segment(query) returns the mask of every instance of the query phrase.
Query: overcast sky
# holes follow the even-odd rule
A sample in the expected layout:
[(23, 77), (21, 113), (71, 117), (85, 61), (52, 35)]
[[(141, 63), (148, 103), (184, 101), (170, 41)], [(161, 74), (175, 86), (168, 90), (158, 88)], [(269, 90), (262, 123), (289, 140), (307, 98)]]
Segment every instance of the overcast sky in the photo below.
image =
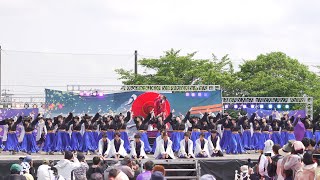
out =
[(16, 93), (34, 93), (43, 92), (44, 87), (22, 87), (16, 85), (51, 86), (65, 86), (69, 84), (121, 84), (113, 70), (119, 68), (133, 69), (133, 53), (135, 49), (139, 51), (139, 57), (157, 57), (170, 48), (181, 49), (183, 53), (198, 51), (197, 58), (210, 58), (212, 52), (220, 57), (228, 53), (237, 66), (244, 59), (253, 59), (259, 54), (274, 51), (282, 51), (308, 65), (320, 65), (320, 57), (319, 53), (320, 45), (320, 1), (314, 0), (303, 1), (289, 0), (267, 0), (263, 1), (251, 0), (218, 1), (208, 0), (194, 1), (184, 0), (163, 0), (159, 1), (147, 0), (53, 0), (0, 0), (0, 44), (3, 50), (2, 55), (2, 84), (16, 86), (4, 86)]

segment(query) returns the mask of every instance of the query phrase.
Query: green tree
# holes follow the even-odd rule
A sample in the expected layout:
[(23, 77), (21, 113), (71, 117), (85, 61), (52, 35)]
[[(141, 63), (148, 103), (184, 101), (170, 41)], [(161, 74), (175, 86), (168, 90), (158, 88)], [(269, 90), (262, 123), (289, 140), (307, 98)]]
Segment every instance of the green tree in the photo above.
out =
[(301, 64), (298, 60), (291, 58), (285, 54), (281, 52), (273, 52), (271, 53), (258, 55), (256, 59), (252, 60), (247, 60), (240, 66), (240, 70), (237, 74), (237, 76), (241, 82), (241, 87), (243, 90), (245, 96), (252, 96), (275, 97), (300, 97), (304, 95), (310, 96), (314, 97), (314, 102), (315, 108), (319, 113), (319, 102), (320, 98), (319, 83), (319, 76), (315, 73), (311, 72), (306, 65)]
[(231, 94), (235, 91), (232, 85), (235, 83), (236, 79), (232, 63), (227, 54), (220, 59), (219, 59), (213, 54), (211, 59), (194, 59), (196, 52), (191, 53), (186, 55), (180, 55), (181, 51), (172, 49), (163, 53), (165, 55), (155, 59), (147, 59), (145, 58), (139, 61), (139, 64), (150, 73), (147, 73), (135, 75), (132, 71), (121, 69), (117, 69), (116, 72), (120, 75), (120, 79), (123, 80), (123, 84), (128, 85), (132, 85), (136, 84), (143, 85), (187, 85), (196, 84), (203, 85), (216, 84), (220, 85), (224, 88), (225, 92)]

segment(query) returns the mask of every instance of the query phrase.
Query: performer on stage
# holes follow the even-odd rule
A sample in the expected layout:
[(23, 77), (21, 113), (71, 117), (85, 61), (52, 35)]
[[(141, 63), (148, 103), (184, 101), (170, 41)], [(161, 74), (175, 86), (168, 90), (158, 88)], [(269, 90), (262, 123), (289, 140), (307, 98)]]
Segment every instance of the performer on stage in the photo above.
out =
[(70, 150), (75, 152), (77, 151), (81, 151), (82, 136), (81, 131), (82, 127), (82, 123), (80, 122), (80, 118), (77, 116), (75, 116), (72, 121), (69, 122), (69, 130), (71, 127), (72, 133), (71, 135)]
[(202, 127), (202, 122), (206, 121), (208, 116), (208, 113), (205, 113), (205, 114), (201, 119), (200, 121), (199, 117), (192, 117), (190, 123), (192, 124), (191, 131), (192, 129), (191, 137), (192, 142), (193, 140), (194, 147), (194, 149), (196, 145), (196, 141), (199, 137), (201, 132), (200, 131), (201, 125)]
[(280, 123), (281, 129), (281, 141), (282, 141), (280, 145), (282, 146), (286, 144), (288, 141), (288, 133), (287, 128), (289, 119), (288, 114), (284, 114), (284, 115), (281, 119)]
[(89, 154), (90, 156), (90, 151), (93, 152), (95, 152), (97, 148), (95, 144), (95, 140), (92, 132), (93, 128), (93, 123), (95, 123), (96, 118), (95, 118), (91, 120), (92, 116), (88, 116), (86, 113), (86, 115), (82, 117), (81, 124), (84, 124), (85, 132), (84, 132), (81, 144), (80, 151), (82, 152), (86, 152), (88, 156)]
[(93, 143), (94, 144), (92, 144), (95, 150), (99, 149), (98, 148), (98, 143), (100, 139), (99, 136), (99, 131), (98, 120), (100, 119), (100, 115), (98, 111), (93, 118), (92, 118), (90, 127), (92, 131)]
[(190, 116), (190, 110), (186, 115), (182, 121), (180, 116), (177, 116), (175, 119), (170, 122), (173, 130), (173, 133), (171, 135), (171, 139), (173, 143), (173, 151), (175, 152), (179, 151), (180, 147), (180, 143), (182, 139), (183, 140), (184, 137), (185, 123)]
[(111, 147), (110, 142), (110, 140), (108, 139), (106, 134), (103, 134), (101, 140), (100, 138), (98, 145), (99, 143), (99, 147), (98, 154), (104, 157), (108, 157)]
[(175, 159), (174, 154), (172, 148), (172, 142), (170, 139), (169, 141), (168, 134), (165, 132), (164, 131), (162, 139), (157, 143), (156, 152), (155, 150), (154, 157), (157, 159)]
[[(262, 122), (261, 127), (262, 134), (263, 140), (262, 138), (263, 143), (270, 139), (270, 132), (269, 132), (271, 128), (270, 125), (267, 124), (266, 119), (267, 118), (262, 118)], [(264, 149), (264, 146), (263, 147)]]
[(32, 122), (32, 117), (25, 117), (23, 121), (24, 131), (25, 129), (25, 135), (21, 144), (21, 151), (28, 153), (30, 155), (32, 154), (30, 153), (35, 153), (39, 151), (39, 149), (37, 145), (35, 136), (34, 136), (33, 132), (35, 129), (35, 127), (39, 120), (40, 116), (40, 114), (38, 114), (38, 116)]
[(70, 146), (70, 136), (68, 132), (67, 133), (68, 124), (72, 119), (73, 118), (73, 114), (71, 113), (69, 113), (68, 117), (64, 119), (63, 118), (61, 115), (57, 116), (54, 121), (54, 122), (58, 127), (58, 128), (55, 139), (54, 145), (54, 149), (56, 152), (60, 152), (62, 153), (65, 151), (69, 151), (71, 147)]
[(205, 139), (205, 134), (203, 133), (201, 133), (199, 139), (196, 140), (196, 144), (195, 153), (194, 151), (195, 156), (201, 158), (205, 158), (210, 157), (209, 149), (208, 144), (208, 140)]
[(296, 140), (294, 132), (294, 125), (292, 124), (294, 120), (294, 116), (292, 116), (287, 122), (287, 124), (286, 129), (288, 133), (287, 136), (287, 141), (292, 140)]
[(184, 135), (184, 139), (181, 140), (179, 144), (180, 144), (179, 152), (178, 153), (178, 157), (181, 158), (194, 158), (195, 156), (193, 152), (193, 143), (191, 139), (190, 138), (190, 134), (189, 132), (185, 132)]
[(229, 144), (229, 141), (231, 137), (232, 132), (231, 131), (231, 125), (232, 125), (230, 120), (231, 118), (230, 116), (226, 115), (225, 114), (218, 123), (218, 124), (222, 124), (223, 130), (223, 135), (221, 141), (221, 148), (224, 150), (226, 150)]
[(249, 120), (248, 120), (245, 115), (244, 117), (242, 117), (240, 121), (241, 121), (242, 125), (243, 131), (241, 139), (243, 145), (246, 150), (248, 150), (252, 149), (252, 145), (251, 140), (252, 140), (251, 131), (251, 125), (249, 124)]
[(123, 114), (119, 114), (121, 115), (115, 117), (115, 125), (116, 131), (120, 132), (121, 136), (121, 138), (124, 142), (124, 147), (127, 152), (130, 152), (130, 144), (128, 135), (126, 131), (127, 126), (127, 122), (131, 119), (131, 114), (129, 110), (125, 118)]
[(160, 115), (161, 116), (164, 118), (166, 117), (166, 100), (167, 100), (166, 96), (162, 95), (160, 95), (155, 99), (154, 104), (154, 113), (156, 117)]
[(294, 120), (293, 124), (294, 130), (294, 134), (295, 138), (297, 141), (301, 141), (304, 137), (306, 130), (305, 126), (301, 120), (301, 115), (297, 115), (299, 116)]
[(304, 119), (304, 123), (303, 121), (306, 130), (305, 133), (304, 137), (306, 137), (310, 139), (313, 139), (314, 138), (313, 131), (314, 126), (312, 122), (311, 122), (309, 117), (307, 117)]
[(7, 131), (7, 137), (6, 139), (4, 151), (10, 151), (10, 154), (14, 155), (15, 154), (20, 150), (20, 148), (17, 136), (17, 125), (21, 123), (22, 121), (22, 116), (19, 116), (15, 122), (14, 119), (11, 118), (0, 121), (0, 125), (6, 125), (8, 126)]
[[(157, 143), (162, 139), (163, 135), (163, 133), (164, 133), (168, 132), (166, 130), (162, 130), (160, 133), (160, 135), (156, 137), (155, 141), (154, 139), (152, 150), (152, 151), (150, 152), (154, 154), (157, 146)], [(170, 137), (169, 139), (171, 140)]]
[(314, 122), (314, 132), (316, 143), (318, 144), (320, 140), (320, 115), (318, 115), (314, 120), (313, 124)]
[(38, 149), (42, 149), (43, 144), (44, 146), (45, 139), (47, 132), (47, 130), (45, 124), (44, 118), (41, 116), (40, 115), (39, 120), (35, 127), (36, 131), (36, 140), (38, 148)]
[(144, 145), (143, 140), (142, 142), (140, 138), (140, 134), (136, 134), (135, 136), (134, 134), (134, 138), (135, 140), (131, 142), (131, 146), (130, 157), (131, 157), (136, 160), (140, 159), (144, 159), (148, 158), (144, 150)]
[(212, 130), (211, 133), (212, 134), (208, 137), (208, 141), (209, 153), (211, 157), (216, 157), (214, 156), (222, 157), (223, 155), (220, 145), (220, 137), (218, 135), (216, 130)]
[(110, 143), (110, 150), (108, 156), (110, 158), (117, 158), (115, 159), (124, 158), (126, 156), (127, 156), (126, 150), (124, 148), (124, 142), (121, 138), (121, 134), (117, 132), (116, 131), (114, 138)]
[(254, 131), (252, 137), (252, 142), (251, 140), (253, 147), (253, 149), (257, 151), (256, 152), (259, 150), (263, 150), (264, 145), (262, 133), (261, 135), (261, 128), (259, 122), (259, 120), (258, 119), (254, 119), (253, 128)]
[(100, 130), (99, 138), (98, 139), (100, 140), (102, 138), (103, 134), (106, 134), (110, 141), (111, 141), (114, 136), (115, 128), (116, 130), (115, 124), (113, 120), (113, 117), (111, 115), (107, 115), (102, 118), (103, 119), (98, 121)]
[(236, 119), (231, 119), (231, 132), (232, 130), (231, 138), (229, 140), (229, 144), (226, 150), (227, 155), (228, 154), (232, 153), (233, 154), (241, 154), (245, 152), (244, 148), (243, 147), (239, 132), (240, 130), (240, 126), (237, 125)]
[(144, 143), (145, 148), (145, 152), (150, 153), (152, 149), (149, 143), (148, 138), (146, 131), (147, 131), (148, 127), (149, 120), (150, 120), (154, 112), (152, 110), (144, 120), (143, 117), (139, 116), (134, 119), (135, 124), (136, 122), (136, 127), (137, 129), (140, 133), (141, 139)]
[(281, 139), (280, 128), (279, 124), (279, 120), (276, 119), (272, 121), (272, 126), (271, 124), (272, 132), (271, 139), (274, 143), (275, 144), (279, 144), (280, 146), (282, 141)]
[(53, 123), (51, 118), (46, 118), (45, 121), (45, 126), (47, 130), (47, 132), (44, 145), (43, 150), (43, 151), (47, 153), (47, 155), (53, 155), (54, 153), (54, 144), (56, 136), (55, 131), (55, 123)]

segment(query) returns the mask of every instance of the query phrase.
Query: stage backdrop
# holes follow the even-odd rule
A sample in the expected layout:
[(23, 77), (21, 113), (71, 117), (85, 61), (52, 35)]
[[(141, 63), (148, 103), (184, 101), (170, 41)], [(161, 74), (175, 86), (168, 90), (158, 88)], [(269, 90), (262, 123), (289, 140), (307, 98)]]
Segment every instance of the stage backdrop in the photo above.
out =
[[(272, 115), (272, 112), (275, 110), (265, 110), (261, 109), (247, 108), (246, 110), (248, 114), (249, 118), (253, 113), (257, 113), (260, 117), (264, 117)], [(305, 110), (292, 110), (290, 111), (277, 111), (279, 112), (281, 117), (282, 117), (283, 113), (288, 113), (289, 117), (294, 116), (294, 117), (298, 117), (299, 114), (302, 118), (306, 117), (306, 113)], [(275, 114), (274, 113), (273, 118), (275, 118)]]
[[(38, 114), (38, 108), (32, 108), (30, 109), (0, 109), (0, 121), (1, 121), (7, 118), (13, 118), (19, 115), (25, 116), (29, 116), (30, 114), (34, 119)], [(3, 127), (1, 124), (0, 129), (0, 137), (4, 136), (3, 135)], [(20, 127), (18, 125), (17, 132), (18, 137), (21, 131)]]
[[(153, 105), (153, 99), (145, 99), (145, 94), (149, 92), (145, 92), (135, 91), (106, 94), (102, 97), (85, 96), (81, 96), (68, 92), (47, 89), (45, 90), (46, 96), (46, 101), (47, 111), (53, 116), (60, 113), (65, 114), (69, 112), (73, 112), (76, 114), (82, 114), (84, 113), (93, 114), (101, 110), (102, 114), (111, 111), (118, 113), (123, 113), (131, 109), (138, 108), (136, 107), (132, 107), (133, 104), (138, 104), (141, 106), (149, 106)], [(222, 110), (222, 104), (221, 91), (213, 91), (211, 92), (198, 92), (186, 94), (187, 93), (161, 93), (161, 95), (165, 95), (171, 110), (175, 108), (176, 114), (180, 113), (184, 114), (192, 108), (192, 113), (196, 114), (200, 112), (204, 112), (208, 110), (212, 112), (217, 112)], [(148, 110), (153, 109), (150, 107), (140, 107)], [(137, 100), (142, 102), (140, 103), (133, 103)]]

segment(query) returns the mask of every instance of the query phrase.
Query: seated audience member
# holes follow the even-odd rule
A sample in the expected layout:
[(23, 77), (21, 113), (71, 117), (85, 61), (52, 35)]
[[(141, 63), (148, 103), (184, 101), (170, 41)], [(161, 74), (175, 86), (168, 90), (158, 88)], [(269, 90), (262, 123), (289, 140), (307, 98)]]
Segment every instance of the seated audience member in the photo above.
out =
[(315, 178), (315, 171), (317, 167), (317, 163), (313, 161), (312, 153), (309, 151), (307, 151), (303, 156), (303, 164), (304, 164), (302, 168), (297, 171), (295, 175), (295, 180), (314, 180)]
[(200, 133), (200, 138), (196, 140), (195, 155), (196, 157), (205, 158), (210, 157), (210, 155), (208, 147), (208, 140), (204, 139), (205, 135), (204, 133)]
[(265, 179), (268, 180), (271, 178), (268, 175), (267, 167), (268, 165), (268, 161), (267, 157), (270, 156), (270, 157), (273, 156), (273, 151), (272, 149), (274, 144), (272, 140), (267, 140), (264, 144), (265, 146), (263, 152), (263, 153), (260, 157), (259, 163), (258, 166), (260, 178), (261, 177)]
[(163, 173), (159, 171), (154, 171), (151, 176), (150, 180), (165, 180)]
[(98, 146), (99, 150), (98, 148), (98, 154), (103, 156), (104, 157), (108, 157), (108, 155), (110, 151), (110, 141), (107, 137), (107, 134), (103, 134), (101, 139), (99, 141)]
[(94, 156), (92, 163), (94, 164), (88, 169), (87, 174), (87, 178), (90, 179), (91, 175), (97, 173), (103, 175), (104, 173), (104, 171), (101, 165), (101, 161), (100, 157), (96, 156), (95, 158)]
[(172, 148), (172, 142), (168, 137), (168, 133), (164, 132), (163, 134), (163, 138), (158, 141), (157, 144), (156, 150), (154, 156), (157, 159), (175, 159), (174, 154)]
[(131, 142), (131, 145), (130, 156), (135, 159), (143, 159), (148, 158), (145, 152), (144, 147), (144, 142), (142, 141), (141, 140), (140, 134), (136, 134), (134, 137), (135, 140)]
[(108, 179), (111, 180), (129, 180), (129, 179), (126, 174), (119, 170), (115, 169), (111, 169), (109, 172)]
[(179, 159), (180, 158), (193, 158), (195, 157), (193, 151), (193, 142), (190, 138), (190, 134), (191, 133), (187, 132), (185, 133), (184, 134), (184, 139), (180, 141), (180, 146), (178, 154)]
[(209, 152), (212, 157), (219, 156), (217, 157), (222, 157), (223, 155), (220, 145), (220, 138), (217, 134), (217, 131), (212, 129), (211, 134), (208, 138)]
[(22, 167), (21, 165), (17, 164), (12, 164), (10, 168), (10, 175), (5, 177), (4, 179), (7, 180), (27, 180), (25, 176), (21, 175)]
[(67, 180), (70, 180), (71, 178), (71, 172), (75, 169), (79, 168), (81, 165), (77, 158), (76, 157), (75, 158), (73, 153), (69, 151), (65, 151), (64, 158), (63, 160), (58, 161), (58, 163), (54, 166), (57, 170), (58, 173)]
[(124, 147), (124, 142), (121, 138), (121, 134), (117, 132), (116, 132), (114, 136), (114, 138), (110, 143), (110, 151), (108, 155), (108, 157), (112, 158), (116, 158), (117, 159), (122, 158), (128, 155), (127, 154), (127, 153)]
[(144, 163), (144, 167), (145, 171), (141, 173), (137, 176), (136, 180), (141, 180), (150, 179), (151, 177), (152, 172), (154, 165), (155, 164), (151, 161), (146, 161), (148, 162)]
[[(293, 152), (292, 150), (291, 155), (289, 155), (284, 165), (284, 170), (292, 170), (292, 176), (291, 174), (292, 178), (294, 174), (296, 174), (297, 171), (301, 169), (303, 165), (302, 162), (302, 155), (304, 152), (305, 148), (301, 141), (295, 141), (293, 144)], [(290, 178), (290, 175), (289, 176)]]
[(81, 153), (78, 153), (77, 155), (77, 159), (78, 159), (81, 165), (79, 168), (75, 169), (73, 173), (75, 178), (75, 179), (80, 180), (85, 180), (87, 176), (86, 175), (87, 171), (89, 170), (89, 166), (85, 160), (85, 156)]
[(164, 166), (160, 165), (156, 165), (154, 166), (152, 171), (154, 172), (157, 171), (161, 172), (165, 177), (166, 173), (165, 175), (165, 170)]

